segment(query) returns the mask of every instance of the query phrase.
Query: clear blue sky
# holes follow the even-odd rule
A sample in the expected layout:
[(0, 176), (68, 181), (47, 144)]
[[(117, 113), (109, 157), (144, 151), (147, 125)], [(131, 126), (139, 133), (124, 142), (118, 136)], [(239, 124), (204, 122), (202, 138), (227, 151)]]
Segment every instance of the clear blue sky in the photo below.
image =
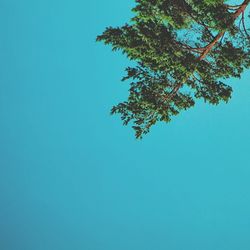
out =
[(229, 80), (234, 87), (233, 98), (230, 103), (215, 107), (199, 104), (190, 111), (183, 113), (170, 124), (156, 126), (144, 140), (136, 141), (130, 128), (122, 126), (118, 117), (110, 117), (109, 112), (112, 105), (126, 98), (128, 86), (120, 81), (128, 61), (118, 53), (112, 53), (110, 48), (95, 42), (95, 37), (103, 31), (105, 27), (122, 25), (131, 16), (130, 9), (133, 5), (133, 0), (94, 0), (90, 1), (76, 0), (0, 0), (0, 7), (0, 250), (221, 250), (250, 249), (250, 201), (249, 197), (250, 181), (250, 97), (249, 72), (244, 73), (241, 80)]

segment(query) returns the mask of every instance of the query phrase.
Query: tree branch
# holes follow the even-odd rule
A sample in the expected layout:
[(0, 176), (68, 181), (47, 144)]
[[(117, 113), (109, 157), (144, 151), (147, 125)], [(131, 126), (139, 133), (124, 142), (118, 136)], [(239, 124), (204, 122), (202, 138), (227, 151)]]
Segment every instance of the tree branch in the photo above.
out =
[(243, 28), (247, 37), (250, 38), (250, 34), (249, 36), (248, 32), (246, 28), (244, 14), (246, 12), (242, 12), (242, 20)]
[[(212, 49), (224, 35), (226, 31), (221, 31), (221, 32), (217, 34), (217, 35), (211, 43), (206, 46), (203, 52), (197, 59), (197, 61), (200, 61), (204, 59)], [(169, 100), (176, 95), (180, 88), (183, 86), (184, 82), (188, 80), (191, 75), (195, 72), (191, 72), (189, 76), (185, 77), (181, 82), (174, 87), (170, 93), (166, 98), (165, 101)], [(250, 0), (245, 0), (233, 14), (234, 21), (235, 20), (245, 11), (245, 10), (250, 2)]]

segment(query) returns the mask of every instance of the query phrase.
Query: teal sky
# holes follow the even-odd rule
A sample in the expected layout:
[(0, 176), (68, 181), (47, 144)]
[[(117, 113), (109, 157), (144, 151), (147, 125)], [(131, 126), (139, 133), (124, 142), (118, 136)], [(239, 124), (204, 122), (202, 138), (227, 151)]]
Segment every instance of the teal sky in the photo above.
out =
[(131, 15), (130, 9), (135, 1), (95, 0), (90, 1), (74, 0), (0, 0), (0, 186), (0, 249), (5, 250), (228, 250), (250, 249), (250, 180), (250, 108), (250, 72), (245, 72), (240, 80), (227, 81), (234, 86), (233, 98), (229, 103), (214, 107), (199, 103), (195, 108), (178, 116), (168, 125), (161, 124), (153, 128), (150, 134), (141, 141), (136, 141), (131, 128), (122, 126), (119, 117), (111, 117), (108, 112), (113, 105), (125, 99), (127, 94), (127, 85), (119, 81), (128, 62), (120, 53), (112, 53), (110, 48), (95, 42), (95, 37), (103, 31), (105, 27), (122, 25)]

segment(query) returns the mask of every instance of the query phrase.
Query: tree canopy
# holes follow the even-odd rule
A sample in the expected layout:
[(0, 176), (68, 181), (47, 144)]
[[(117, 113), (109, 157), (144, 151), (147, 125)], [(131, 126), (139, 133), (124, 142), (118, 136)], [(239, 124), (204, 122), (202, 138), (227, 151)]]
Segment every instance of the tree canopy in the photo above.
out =
[(136, 5), (133, 9), (134, 17), (122, 27), (108, 27), (101, 35), (97, 37), (97, 41), (101, 41), (112, 46), (113, 51), (119, 50), (135, 63), (133, 67), (127, 67), (125, 76), (122, 80), (130, 80), (130, 86), (128, 99), (112, 108), (111, 113), (120, 115), (124, 125), (131, 123), (137, 138), (141, 138), (144, 134), (148, 133), (151, 127), (159, 121), (170, 122), (173, 116), (178, 115), (182, 110), (186, 110), (194, 106), (197, 99), (202, 99), (206, 102), (216, 105), (223, 101), (227, 103), (231, 96), (232, 88), (225, 84), (225, 80), (231, 77), (240, 77), (243, 70), (250, 67), (250, 38), (245, 20), (246, 10), (250, 0), (246, 0), (238, 5), (229, 5), (227, 1), (220, 0), (136, 0)]

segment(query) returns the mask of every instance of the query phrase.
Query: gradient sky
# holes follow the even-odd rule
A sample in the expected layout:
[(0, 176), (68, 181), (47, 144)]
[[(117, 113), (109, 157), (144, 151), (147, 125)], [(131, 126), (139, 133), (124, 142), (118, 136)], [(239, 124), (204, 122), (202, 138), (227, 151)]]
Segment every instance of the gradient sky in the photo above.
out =
[(228, 81), (234, 88), (233, 97), (229, 104), (224, 104), (214, 107), (200, 103), (194, 108), (180, 115), (169, 125), (161, 124), (153, 128), (150, 134), (141, 141), (136, 141), (131, 128), (122, 126), (119, 117), (109, 116), (110, 107), (127, 97), (127, 85), (119, 81), (128, 62), (120, 53), (112, 53), (110, 48), (95, 42), (95, 37), (103, 31), (105, 27), (122, 25), (130, 16), (134, 0), (91, 0), (0, 0), (0, 195), (0, 250), (7, 250), (221, 250), (250, 249), (250, 146), (250, 97), (249, 72), (244, 73), (241, 80)]

